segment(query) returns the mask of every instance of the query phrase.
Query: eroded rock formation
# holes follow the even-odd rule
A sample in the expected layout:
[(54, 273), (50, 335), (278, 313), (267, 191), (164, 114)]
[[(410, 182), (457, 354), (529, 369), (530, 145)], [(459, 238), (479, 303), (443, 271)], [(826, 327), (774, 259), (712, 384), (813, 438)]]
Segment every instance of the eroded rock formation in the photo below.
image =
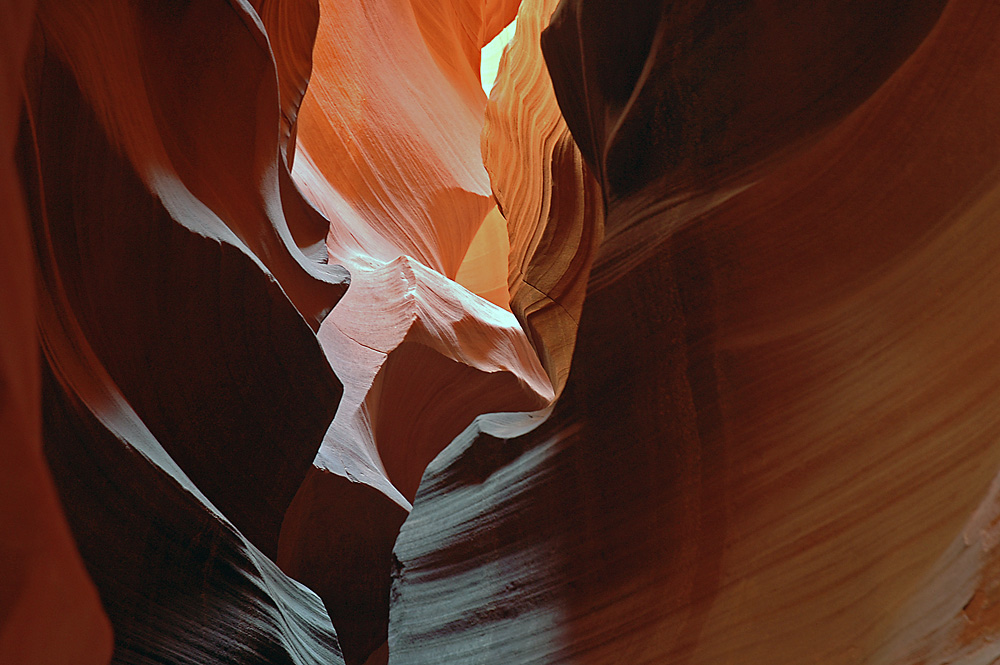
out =
[[(998, 371), (992, 362), (1000, 336), (998, 244), (1000, 9), (986, 0), (748, 2), (196, 0), (179, 4), (149, 0), (5, 3), (0, 193), (9, 236), (0, 246), (0, 421), (3, 443), (0, 471), (0, 662), (23, 663), (692, 663), (981, 663), (997, 657)], [(479, 80), (479, 51), (516, 16), (517, 25), (487, 100)]]
[[(21, 130), (16, 153), (34, 236), (26, 282), (38, 281), (37, 334), (44, 356), (40, 402), (46, 452), (72, 532), (114, 631), (115, 660), (131, 663), (166, 657), (175, 662), (336, 662), (339, 650), (323, 606), (312, 593), (283, 575), (274, 563), (281, 521), (336, 408), (341, 389), (312, 332), (346, 289), (346, 272), (311, 261), (297, 242), (319, 218), (281, 173), (287, 136), (279, 119), (295, 101), (279, 98), (278, 71), (260, 19), (250, 6), (210, 3), (177, 4), (39, 2), (23, 71)], [(53, 603), (45, 612), (56, 615), (62, 603)]]
[[(808, 21), (752, 3), (734, 10), (667, 3), (632, 16), (610, 3), (563, 3), (542, 41), (567, 123), (601, 181), (607, 206), (604, 240), (591, 274), (569, 381), (550, 418), (533, 432), (500, 442), (471, 429), (431, 467), (401, 535), (389, 651), (402, 662), (435, 663), (444, 649), (450, 662), (694, 663), (757, 662), (983, 663), (995, 658), (992, 565), (997, 419), (994, 403), (997, 286), (992, 261), (974, 258), (995, 251), (996, 198), (995, 63), (992, 53), (997, 14), (981, 2), (907, 3), (905, 10), (873, 14), (848, 5)], [(809, 24), (829, 35), (840, 24), (850, 34), (828, 55)], [(840, 81), (806, 73), (846, 61)], [(754, 59), (776, 53), (785, 69), (769, 69)], [(630, 55), (642, 33), (647, 45)]]

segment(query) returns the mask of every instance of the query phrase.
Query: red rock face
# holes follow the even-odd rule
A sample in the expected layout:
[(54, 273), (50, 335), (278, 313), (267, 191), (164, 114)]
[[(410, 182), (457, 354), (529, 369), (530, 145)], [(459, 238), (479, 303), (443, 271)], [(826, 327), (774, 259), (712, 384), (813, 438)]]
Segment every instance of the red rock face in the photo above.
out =
[[(830, 66), (848, 53), (863, 63), (815, 104), (808, 85), (748, 86), (741, 74), (763, 48), (794, 54), (801, 27), (782, 39), (782, 23), (795, 15), (776, 11), (765, 26), (754, 19), (764, 2), (728, 17), (721, 8), (678, 15), (674, 3), (633, 19), (598, 3), (563, 3), (542, 41), (564, 116), (603, 186), (607, 208), (604, 239), (590, 276), (570, 376), (551, 417), (533, 432), (501, 443), (471, 430), (430, 469), (395, 549), (400, 560), (389, 650), (403, 662), (434, 662), (433, 652), (447, 643), (453, 662), (692, 663), (745, 662), (974, 662), (993, 659), (992, 489), (996, 465), (993, 350), (994, 270), (971, 257), (994, 246), (996, 144), (991, 142), (993, 63), (979, 60), (997, 18), (984, 4), (971, 2), (909, 8), (888, 24), (852, 27), (853, 36), (876, 30), (884, 39), (841, 43), (843, 51), (793, 64), (806, 77), (812, 62)], [(628, 39), (650, 25), (649, 47), (634, 62), (599, 55), (615, 19), (632, 26)], [(658, 130), (637, 147), (632, 127)], [(833, 24), (862, 17), (846, 5)], [(696, 28), (700, 40), (680, 39), (674, 31)], [(727, 77), (703, 80), (709, 62)], [(654, 161), (639, 159), (647, 144), (657, 146)], [(617, 90), (632, 70), (635, 88)], [(677, 125), (654, 119), (669, 110)], [(761, 83), (782, 72), (760, 71)]]
[[(10, 228), (0, 248), (0, 506), (0, 663), (723, 663), (982, 663), (998, 658), (997, 413), (998, 240), (1000, 9), (985, 0), (730, 2), (264, 0), (42, 2), (10, 4), (3, 26), (0, 197)], [(488, 100), (479, 85), (479, 50), (517, 15), (517, 27)]]
[(104, 663), (111, 657), (111, 631), (95, 590), (71, 537), (42, 448), (41, 407), (41, 370), (35, 332), (39, 308), (35, 293), (32, 243), (21, 184), (14, 161), (14, 146), (17, 139), (19, 108), (22, 95), (21, 74), (35, 9), (30, 3), (9, 3), (3, 5), (4, 19), (0, 27), (0, 73), (0, 202), (5, 220), (4, 241), (0, 243), (0, 449), (0, 564), (4, 571), (0, 577), (0, 662), (33, 664), (65, 662)]
[[(282, 574), (274, 563), (281, 521), (314, 456), (339, 399), (341, 386), (323, 356), (313, 330), (346, 289), (346, 272), (321, 265), (306, 256), (320, 218), (299, 196), (285, 171), (288, 111), (298, 100), (281, 98), (278, 76), (293, 76), (295, 52), (287, 52), (277, 68), (260, 17), (243, 5), (97, 2), (84, 5), (39, 3), (23, 68), (21, 126), (16, 153), (35, 246), (22, 257), (29, 294), (38, 275), (38, 309), (30, 326), (45, 359), (34, 368), (42, 386), (35, 419), (72, 533), (114, 632), (114, 660), (128, 662), (170, 657), (178, 662), (309, 662), (340, 657), (329, 621), (317, 597)], [(85, 662), (75, 657), (42, 660), (49, 644), (87, 646), (83, 639), (61, 639), (55, 631), (46, 640), (14, 645), (10, 662)], [(103, 616), (70, 589), (61, 603), (52, 602), (34, 611), (53, 617), (64, 603), (94, 624)], [(91, 648), (85, 657), (106, 663), (109, 649)], [(111, 636), (105, 627), (95, 642), (106, 644)]]

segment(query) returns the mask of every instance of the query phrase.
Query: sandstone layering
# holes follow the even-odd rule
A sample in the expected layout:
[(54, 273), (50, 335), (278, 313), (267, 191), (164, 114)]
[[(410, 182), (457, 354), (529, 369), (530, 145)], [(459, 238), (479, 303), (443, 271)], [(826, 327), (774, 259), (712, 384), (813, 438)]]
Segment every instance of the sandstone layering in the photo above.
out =
[[(681, 664), (984, 665), (1000, 659), (1000, 81), (1000, 5), (992, 0), (639, 1), (587, 0), (0, 0), (0, 200), (5, 228), (0, 258), (0, 664), (380, 665)], [(517, 18), (488, 97), (480, 79), (480, 50)]]

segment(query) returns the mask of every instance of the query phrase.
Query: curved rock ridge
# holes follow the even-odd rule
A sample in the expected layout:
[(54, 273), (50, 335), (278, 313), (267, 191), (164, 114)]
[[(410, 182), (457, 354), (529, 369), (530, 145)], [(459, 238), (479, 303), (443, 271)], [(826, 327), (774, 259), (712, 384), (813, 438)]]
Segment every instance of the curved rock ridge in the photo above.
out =
[[(386, 639), (390, 550), (427, 464), (479, 414), (495, 411), (531, 412), (547, 407), (553, 399), (552, 384), (537, 350), (510, 311), (506, 248), (490, 246), (490, 238), (506, 239), (507, 223), (496, 207), (479, 150), (486, 99), (479, 82), (479, 50), (512, 19), (518, 3), (499, 3), (496, 7), (460, 1), (440, 4), (385, 1), (322, 4), (311, 82), (300, 114), (294, 174), (296, 181), (331, 222), (327, 243), (330, 262), (345, 265), (352, 273), (352, 287), (320, 329), (319, 338), (346, 391), (310, 475), (285, 518), (278, 557), (281, 567), (319, 592), (337, 625), (348, 661), (360, 663)], [(356, 566), (336, 567), (333, 557), (346, 555)], [(369, 51), (377, 47), (381, 56), (373, 62)]]
[(600, 188), (585, 165), (558, 108), (552, 84), (541, 56), (539, 37), (557, 3), (552, 1), (521, 3), (516, 32), (501, 61), (501, 69), (489, 99), (481, 142), (484, 166), (490, 174), (491, 187), (507, 223), (509, 251), (507, 284), (512, 308), (535, 347), (557, 392), (565, 385), (591, 264), (603, 233), (603, 202)]
[[(349, 664), (523, 663), (976, 665), (1000, 660), (1000, 466), (998, 392), (1000, 157), (1000, 5), (989, 0), (768, 1), (454, 0), (124, 0), (0, 2), (0, 203), (8, 221), (0, 253), (0, 663)], [(516, 28), (488, 100), (479, 81), (479, 50), (517, 16)]]
[[(185, 146), (182, 167), (174, 171), (166, 146), (204, 119), (211, 104), (171, 109), (169, 68), (162, 78), (164, 90), (141, 76), (142, 64), (159, 65), (165, 39), (136, 39), (174, 19), (178, 34), (191, 40), (191, 55), (204, 47), (195, 28), (183, 29), (184, 21), (211, 22), (230, 31), (236, 53), (265, 55), (263, 36), (246, 30), (251, 17), (226, 4), (193, 10), (203, 15), (159, 15), (149, 5), (133, 9), (111, 1), (89, 4), (86, 11), (60, 3), (40, 6), (39, 56), (28, 67), (30, 133), (25, 138), (26, 183), (38, 199), (36, 233), (42, 247), (50, 246), (74, 311), (89, 340), (133, 406), (204, 491), (262, 550), (274, 554), (281, 517), (335, 408), (341, 390), (301, 313), (310, 299), (317, 300), (310, 319), (331, 308), (345, 287), (341, 276), (307, 260), (279, 230), (284, 227), (278, 181), (277, 82), (270, 67), (272, 113), (253, 132), (271, 136), (269, 166), (260, 154), (258, 169), (246, 171), (245, 146), (224, 132)], [(256, 102), (266, 67), (252, 75), (229, 78), (217, 114), (250, 92)], [(214, 182), (207, 204), (194, 193), (209, 182), (192, 167), (198, 159), (226, 170), (228, 182)], [(275, 392), (275, 381), (289, 385), (294, 379), (303, 388), (295, 394)], [(187, 377), (189, 368), (176, 362), (181, 357), (201, 368), (201, 378)], [(243, 473), (263, 484), (253, 489), (231, 480)], [(183, 39), (175, 37), (173, 60), (184, 61)], [(80, 155), (101, 168), (76, 168), (75, 153)], [(183, 384), (185, 391), (159, 392), (154, 386)], [(267, 273), (267, 261), (283, 267), (278, 276)], [(77, 119), (72, 128), (61, 122), (68, 112)], [(298, 305), (290, 294), (300, 286)], [(302, 439), (275, 445), (285, 437)]]
[[(36, 327), (45, 349), (41, 410), (34, 409), (35, 428), (44, 422), (44, 450), (74, 537), (114, 632), (114, 662), (305, 663), (342, 662), (335, 632), (317, 595), (282, 574), (275, 564), (281, 522), (334, 415), (342, 390), (313, 332), (347, 288), (346, 271), (310, 258), (322, 218), (296, 191), (286, 167), (297, 101), (293, 92), (280, 92), (279, 74), (303, 88), (303, 45), (275, 41), (286, 57), (278, 68), (261, 18), (248, 3), (204, 2), (181, 5), (105, 0), (89, 3), (39, 2), (17, 97), (24, 101), (16, 158), (30, 219), (34, 249), (19, 258), (29, 286), (37, 273), (40, 305)], [(110, 636), (81, 579), (68, 578), (66, 595), (81, 611), (67, 613), (67, 641), (91, 650), (72, 662), (107, 662)], [(60, 662), (55, 631), (47, 644), (33, 644), (30, 632), (15, 646), (11, 662)], [(267, 19), (292, 31), (295, 20), (308, 35), (309, 2), (297, 11), (287, 2)], [(85, 626), (92, 635), (69, 639)], [(72, 560), (57, 572), (72, 575)]]
[(13, 159), (23, 93), (21, 73), (34, 19), (34, 3), (2, 2), (0, 6), (4, 19), (0, 24), (0, 208), (4, 216), (4, 238), (0, 245), (0, 478), (0, 628), (0, 662), (33, 665), (67, 662), (96, 665), (108, 662), (112, 650), (110, 626), (69, 529), (42, 449), (41, 378), (36, 328), (37, 313), (32, 242), (20, 178)]
[(310, 77), (312, 65), (312, 52), (319, 20), (319, 5), (317, 0), (258, 0), (254, 4), (264, 28), (276, 66), (279, 87), (280, 117), (279, 150), (283, 167), (277, 171), (283, 216), (293, 239), (298, 248), (314, 262), (324, 263), (327, 258), (325, 243), (328, 226), (326, 219), (307, 202), (293, 183), (290, 174), (294, 159), (298, 112)]
[(89, 345), (77, 321), (49, 256), (41, 259), (44, 286), (39, 316), (40, 333), (47, 361), (44, 396), (46, 452), (78, 544), (115, 628), (115, 662), (150, 662), (168, 654), (177, 663), (285, 663), (297, 665), (343, 662), (329, 619), (317, 596), (286, 576), (229, 522), (184, 473), (125, 399)]
[(567, 124), (602, 185), (609, 205), (623, 209), (607, 227), (600, 283), (627, 273), (684, 223), (736, 193), (771, 168), (770, 162), (803, 147), (871, 95), (917, 46), (940, 15), (947, 0), (864, 2), (853, 0), (820, 0), (779, 8), (767, 2), (741, 2), (721, 7), (702, 2), (636, 2), (623, 9), (613, 3), (563, 2), (542, 42)]
[[(547, 420), (527, 432), (482, 418), (429, 467), (397, 543), (389, 638), (389, 662), (702, 663), (982, 663), (996, 659), (996, 517), (997, 431), (996, 306), (1000, 155), (996, 43), (1000, 9), (983, 0), (953, 0), (947, 3), (808, 3), (780, 8), (772, 3), (562, 3), (542, 41), (563, 115), (603, 188), (607, 209), (604, 241), (591, 272), (568, 381)], [(837, 46), (809, 34), (814, 29), (837, 35)]]
[[(218, 2), (171, 7), (148, 3), (132, 8), (111, 0), (82, 8), (59, 3), (43, 4), (38, 17), (51, 35), (52, 47), (69, 66), (114, 144), (120, 146), (177, 221), (194, 232), (241, 247), (247, 255), (264, 264), (308, 322), (315, 327), (345, 290), (345, 274), (307, 260), (294, 244), (280, 208), (278, 147), (279, 131), (276, 72), (259, 19), (249, 7)], [(246, 110), (240, 114), (224, 113), (227, 105)], [(117, 39), (114, 50), (101, 41), (105, 37)], [(204, 58), (222, 48), (226, 57)], [(175, 93), (184, 84), (185, 95)]]
[(280, 135), (283, 156), (287, 157), (287, 164), (292, 164), (298, 114), (312, 70), (312, 53), (319, 21), (319, 1), (254, 0), (251, 4), (257, 13), (274, 60), (278, 81), (278, 88), (281, 116)]

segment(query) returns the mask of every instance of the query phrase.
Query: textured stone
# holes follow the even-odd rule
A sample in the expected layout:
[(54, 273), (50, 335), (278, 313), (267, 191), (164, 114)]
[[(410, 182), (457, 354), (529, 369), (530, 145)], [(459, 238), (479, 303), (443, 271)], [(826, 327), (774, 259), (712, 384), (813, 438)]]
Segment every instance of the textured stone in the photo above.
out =
[[(8, 221), (0, 261), (0, 663), (407, 664), (428, 663), (838, 663), (975, 665), (999, 658), (997, 337), (1000, 182), (999, 8), (987, 0), (618, 3), (605, 0), (203, 0), (191, 1), (6, 2), (0, 42), (0, 205)], [(487, 99), (479, 79), (480, 50), (517, 15), (517, 25)]]
[[(607, 210), (603, 242), (591, 272), (568, 381), (549, 419), (526, 434), (484, 417), (430, 466), (399, 539), (390, 632), (390, 662), (700, 663), (765, 662), (979, 663), (995, 660), (994, 560), (996, 445), (996, 279), (997, 157), (994, 35), (999, 17), (991, 2), (881, 4), (878, 13), (853, 4), (693, 3), (562, 3), (542, 41), (565, 119), (604, 189)], [(809, 30), (836, 31), (851, 25), (832, 53)], [(780, 81), (787, 71), (803, 78), (801, 84)]]

